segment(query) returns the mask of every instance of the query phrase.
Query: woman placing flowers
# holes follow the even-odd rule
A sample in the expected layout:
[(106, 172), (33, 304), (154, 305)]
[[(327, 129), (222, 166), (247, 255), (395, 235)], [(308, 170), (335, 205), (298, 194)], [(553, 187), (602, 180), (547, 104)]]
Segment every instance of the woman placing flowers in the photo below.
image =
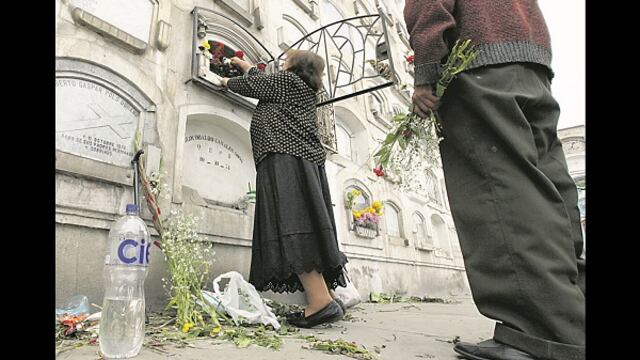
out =
[(249, 280), (259, 291), (292, 292), (303, 290), (309, 303), (304, 312), (290, 315), (287, 322), (300, 327), (309, 327), (341, 319), (345, 311), (332, 298), (329, 290), (340, 286), (347, 287), (342, 268), (347, 261), (346, 255), (339, 251), (331, 199), (324, 165), (326, 154), (319, 137), (316, 111), (317, 93), (322, 86), (321, 76), (325, 65), (321, 57), (313, 53), (305, 51), (289, 51), (283, 71), (266, 75), (245, 61), (233, 56), (231, 63), (247, 74), (239, 77), (218, 79), (221, 85), (236, 93), (259, 100), (251, 122), (251, 134), (252, 148), (257, 171), (256, 188), (256, 204), (250, 276)]

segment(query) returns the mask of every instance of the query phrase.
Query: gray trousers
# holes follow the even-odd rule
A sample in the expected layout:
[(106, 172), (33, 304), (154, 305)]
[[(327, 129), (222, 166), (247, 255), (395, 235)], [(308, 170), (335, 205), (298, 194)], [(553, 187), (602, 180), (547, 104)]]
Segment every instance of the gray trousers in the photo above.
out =
[(514, 63), (482, 67), (459, 74), (446, 91), (439, 111), (444, 139), (440, 145), (448, 196), (461, 247), (474, 301), (482, 314), (497, 321), (493, 339), (527, 352), (540, 359), (560, 360), (585, 358), (585, 261), (581, 259), (583, 240), (578, 207), (576, 186), (569, 175), (561, 143), (556, 136), (559, 108), (550, 91), (550, 83), (545, 68), (537, 64)]

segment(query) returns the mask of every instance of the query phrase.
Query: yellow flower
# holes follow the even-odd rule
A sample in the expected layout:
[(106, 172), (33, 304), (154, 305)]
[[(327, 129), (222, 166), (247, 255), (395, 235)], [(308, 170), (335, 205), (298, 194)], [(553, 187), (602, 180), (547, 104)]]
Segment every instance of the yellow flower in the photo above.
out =
[(209, 50), (211, 46), (210, 45), (208, 41), (203, 41), (201, 45), (202, 46), (206, 49)]
[(219, 326), (217, 327), (212, 329), (210, 333), (210, 336), (215, 337), (220, 333), (221, 329), (221, 327)]
[(366, 209), (366, 211), (372, 214), (375, 214), (376, 213), (376, 209), (372, 208), (374, 207), (370, 207)]
[(182, 328), (182, 332), (184, 333), (187, 333), (190, 329), (191, 328), (195, 325), (194, 324), (189, 322), (190, 323), (185, 323)]
[(379, 201), (374, 201), (372, 205), (373, 208), (377, 210), (381, 209), (383, 206), (381, 202)]
[(351, 193), (356, 197), (360, 196), (362, 194), (361, 191), (357, 190), (353, 190)]

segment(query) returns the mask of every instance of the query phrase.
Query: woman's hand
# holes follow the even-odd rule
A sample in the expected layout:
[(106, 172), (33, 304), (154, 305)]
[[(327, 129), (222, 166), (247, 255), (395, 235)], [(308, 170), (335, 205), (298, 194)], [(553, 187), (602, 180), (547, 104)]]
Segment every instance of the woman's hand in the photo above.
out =
[(232, 57), (231, 59), (230, 57), (231, 64), (238, 67), (244, 72), (246, 73), (252, 66), (251, 64), (246, 61), (241, 59), (237, 57)]

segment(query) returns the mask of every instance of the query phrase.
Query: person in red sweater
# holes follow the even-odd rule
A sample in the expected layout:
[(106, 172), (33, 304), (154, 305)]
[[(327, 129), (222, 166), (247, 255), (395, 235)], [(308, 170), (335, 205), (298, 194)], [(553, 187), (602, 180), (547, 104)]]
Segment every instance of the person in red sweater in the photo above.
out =
[[(574, 360), (585, 358), (585, 259), (581, 257), (583, 245), (576, 186), (568, 172), (562, 145), (557, 136), (559, 106), (549, 90), (552, 77), (550, 36), (536, 0), (406, 0), (404, 15), (415, 55), (415, 91), (413, 99), (418, 115), (425, 117), (430, 109), (438, 110), (442, 128), (441, 156), (450, 205), (461, 247), (474, 302), (482, 314), (497, 321), (492, 339), (475, 344), (462, 342), (455, 345), (454, 351), (468, 359), (479, 360), (523, 359)], [(432, 94), (444, 60), (457, 39), (471, 39), (481, 52), (465, 71), (455, 78), (441, 99)]]

